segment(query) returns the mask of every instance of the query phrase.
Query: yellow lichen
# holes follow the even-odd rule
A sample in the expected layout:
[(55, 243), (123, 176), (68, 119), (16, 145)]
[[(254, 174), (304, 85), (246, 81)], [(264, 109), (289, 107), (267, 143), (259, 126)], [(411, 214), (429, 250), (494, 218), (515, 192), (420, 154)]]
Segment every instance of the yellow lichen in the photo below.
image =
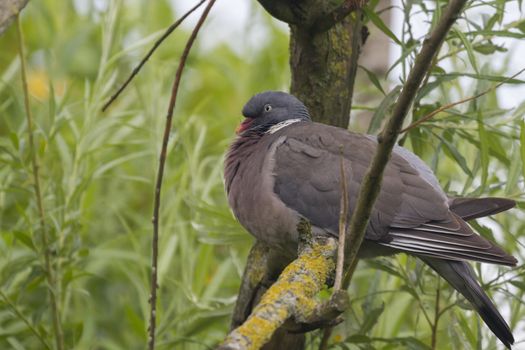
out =
[(335, 268), (334, 257), (336, 246), (335, 240), (331, 239), (325, 240), (315, 240), (311, 237), (309, 224), (302, 223), (297, 227), (301, 233), (306, 233), (301, 237), (302, 251), (299, 257), (285, 268), (276, 282), (269, 288), (244, 324), (233, 331), (227, 338), (222, 346), (227, 349), (229, 344), (235, 344), (236, 348), (251, 350), (259, 349), (268, 341), (276, 330), (288, 319), (293, 316), (297, 319), (306, 319), (313, 314), (317, 304), (315, 296), (321, 289), (329, 275)]

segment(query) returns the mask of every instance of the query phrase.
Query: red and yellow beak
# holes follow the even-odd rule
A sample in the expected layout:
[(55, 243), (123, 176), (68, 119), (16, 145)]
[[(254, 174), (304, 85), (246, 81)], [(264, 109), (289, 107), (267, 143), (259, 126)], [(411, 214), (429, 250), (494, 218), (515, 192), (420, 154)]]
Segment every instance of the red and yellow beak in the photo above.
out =
[(237, 127), (234, 132), (238, 135), (242, 133), (244, 131), (249, 128), (251, 124), (254, 120), (253, 118), (245, 118)]

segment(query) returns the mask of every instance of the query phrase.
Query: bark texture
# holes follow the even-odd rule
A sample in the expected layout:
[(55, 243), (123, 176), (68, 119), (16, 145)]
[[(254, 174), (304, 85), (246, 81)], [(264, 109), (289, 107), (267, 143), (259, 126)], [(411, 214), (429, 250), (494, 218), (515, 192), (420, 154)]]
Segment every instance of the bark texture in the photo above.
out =
[(0, 3), (0, 36), (7, 29), (14, 19), (17, 14), (26, 6), (28, 0), (2, 0)]
[(360, 13), (354, 12), (328, 30), (317, 31), (313, 28), (296, 25), (291, 25), (290, 52), (290, 62), (292, 77), (290, 92), (306, 104), (314, 120), (320, 122), (346, 128), (348, 127), (352, 97), (360, 46), (362, 41)]
[[(265, 293), (246, 321), (241, 325), (232, 331), (218, 349), (223, 350), (245, 349), (250, 350), (260, 349), (266, 344), (267, 348), (272, 335), (291, 318), (300, 323), (310, 324), (315, 323), (321, 323), (328, 318), (327, 313), (331, 318), (340, 314), (338, 307), (329, 307), (316, 301), (315, 296), (334, 272), (337, 244), (335, 238), (313, 237), (311, 233), (311, 225), (303, 219), (298, 226), (298, 230), (302, 239), (302, 243), (299, 249), (299, 257), (286, 267), (277, 280)], [(304, 346), (304, 341), (300, 342), (285, 336), (282, 343), (276, 343), (272, 349), (290, 349), (289, 345), (296, 346)], [(260, 249), (252, 250), (252, 255), (259, 255)], [(339, 299), (342, 295), (336, 295), (335, 299)], [(335, 300), (332, 304), (339, 304)], [(254, 260), (260, 259), (254, 256)]]

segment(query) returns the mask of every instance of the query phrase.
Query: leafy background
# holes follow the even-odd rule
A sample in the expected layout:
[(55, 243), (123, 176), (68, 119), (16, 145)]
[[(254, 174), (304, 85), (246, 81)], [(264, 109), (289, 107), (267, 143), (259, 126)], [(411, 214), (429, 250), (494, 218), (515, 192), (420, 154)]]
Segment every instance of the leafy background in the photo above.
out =
[[(152, 199), (161, 136), (173, 75), (189, 29), (178, 29), (151, 59), (128, 90), (106, 113), (100, 113), (101, 106), (161, 33), (180, 14), (170, 1), (31, 1), (22, 14), (28, 69), (30, 101), (36, 125), (36, 138), (47, 224), (52, 238), (50, 249), (59, 284), (51, 287), (58, 298), (67, 349), (144, 349), (147, 336)], [(245, 101), (256, 92), (268, 89), (287, 89), (290, 78), (288, 63), (288, 32), (264, 12), (255, 2), (250, 2), (250, 25), (225, 41), (197, 43), (187, 63), (173, 125), (162, 200), (159, 274), (158, 349), (204, 349), (212, 347), (225, 336), (247, 252), (253, 240), (234, 220), (227, 206), (222, 183), (222, 161)], [(0, 39), (0, 273), (0, 348), (27, 349), (53, 348), (54, 340), (43, 263), (42, 239), (39, 230), (27, 135), (16, 31), (13, 25)], [(517, 95), (513, 107), (501, 107), (501, 96), (492, 92), (474, 101), (459, 105), (410, 131), (402, 142), (432, 166), (448, 193), (469, 196), (503, 196), (517, 200), (519, 208), (473, 224), (480, 233), (495, 240), (524, 262), (524, 242), (525, 104)], [(344, 324), (336, 329), (332, 347), (347, 349), (430, 349), (432, 333), (437, 337), (437, 349), (494, 349), (501, 347), (464, 300), (415, 259), (402, 255), (360, 263), (349, 292), (352, 302)], [(412, 121), (436, 108), (487, 89), (522, 68), (509, 65), (513, 45), (525, 38), (525, 20), (508, 20), (509, 3), (521, 11), (521, 2), (474, 1), (449, 36), (413, 108)], [(374, 10), (384, 9), (372, 1), (366, 17), (370, 27), (378, 27), (398, 48), (399, 53), (388, 76), (363, 71), (357, 90), (372, 97), (354, 108), (351, 129), (376, 133), (405, 77), (423, 38), (408, 20), (418, 15), (430, 26), (441, 11), (434, 2), (402, 2), (392, 9), (402, 17), (401, 34), (394, 35)], [(524, 269), (474, 265), (483, 283), (514, 330), (520, 348), (525, 348)], [(254, 31), (264, 28), (264, 40), (240, 46), (235, 42), (254, 42)], [(314, 348), (318, 341), (315, 333), (309, 337), (309, 348)], [(373, 119), (360, 118), (362, 111), (372, 111)], [(519, 77), (506, 84), (523, 84)], [(209, 24), (202, 31), (218, 29)]]

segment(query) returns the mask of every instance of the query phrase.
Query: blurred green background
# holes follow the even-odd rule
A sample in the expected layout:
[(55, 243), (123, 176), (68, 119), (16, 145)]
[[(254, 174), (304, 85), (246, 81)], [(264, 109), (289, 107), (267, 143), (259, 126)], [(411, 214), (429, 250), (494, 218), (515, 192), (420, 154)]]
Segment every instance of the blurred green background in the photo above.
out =
[[(58, 299), (66, 349), (144, 349), (147, 339), (147, 332), (153, 190), (164, 123), (173, 77), (191, 25), (177, 29), (155, 54), (117, 102), (105, 113), (100, 112), (103, 104), (159, 36), (181, 14), (171, 1), (43, 1), (30, 1), (21, 16), (28, 69), (28, 79), (46, 219), (51, 239), (50, 251), (58, 283), (52, 288)], [(253, 240), (232, 217), (227, 205), (222, 182), (223, 156), (239, 122), (242, 106), (256, 91), (289, 88), (288, 30), (267, 15), (255, 1), (250, 1), (246, 28), (216, 42), (205, 31), (213, 29), (214, 11), (209, 15), (212, 24), (203, 26), (204, 45), (198, 38), (184, 72), (173, 123), (162, 194), (159, 267), (158, 349), (210, 349), (225, 336), (248, 250)], [(0, 349), (31, 349), (54, 348), (54, 341), (30, 159), (16, 30), (13, 24), (0, 41)], [(447, 191), (467, 196), (505, 196), (519, 201), (519, 208), (473, 225), (480, 233), (493, 239), (523, 261), (524, 220), (525, 129), (523, 119), (525, 105), (518, 95), (515, 106), (502, 108), (497, 94), (493, 92), (477, 100), (457, 107), (410, 132), (404, 143), (432, 166)], [(500, 345), (463, 300), (416, 260), (406, 256), (360, 263), (349, 292), (353, 304), (344, 323), (335, 330), (332, 347), (347, 349), (430, 349), (431, 323), (439, 312), (438, 349), (495, 349)], [(523, 39), (524, 21), (505, 21), (505, 1), (488, 1), (480, 11), (478, 2), (471, 3), (472, 13), (448, 39), (424, 89), (415, 104), (411, 117), (414, 121), (437, 107), (483, 90), (522, 68), (507, 64), (514, 51), (499, 47)], [(369, 120), (359, 114), (376, 110), (373, 122), (378, 126), (388, 110), (378, 84), (389, 93), (403, 80), (422, 39), (409, 35), (405, 20), (416, 12), (432, 21), (437, 12), (423, 2), (400, 4), (403, 24), (401, 55), (395, 58), (396, 70), (388, 76), (361, 73), (357, 91), (372, 96), (354, 109), (351, 128), (366, 132)], [(524, 270), (475, 265), (484, 285), (514, 330), (518, 345), (525, 348)], [(309, 348), (316, 348), (316, 332), (309, 337)], [(263, 40), (254, 41), (258, 31), (263, 30)], [(508, 40), (498, 47), (498, 37)]]

